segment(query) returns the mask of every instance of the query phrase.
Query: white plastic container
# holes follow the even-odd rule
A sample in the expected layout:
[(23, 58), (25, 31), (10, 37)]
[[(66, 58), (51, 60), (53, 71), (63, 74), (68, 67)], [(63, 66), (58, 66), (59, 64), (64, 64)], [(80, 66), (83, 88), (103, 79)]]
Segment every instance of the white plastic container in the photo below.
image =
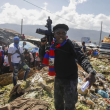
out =
[(86, 91), (85, 90), (89, 85), (89, 81), (86, 81), (81, 87), (82, 92)]

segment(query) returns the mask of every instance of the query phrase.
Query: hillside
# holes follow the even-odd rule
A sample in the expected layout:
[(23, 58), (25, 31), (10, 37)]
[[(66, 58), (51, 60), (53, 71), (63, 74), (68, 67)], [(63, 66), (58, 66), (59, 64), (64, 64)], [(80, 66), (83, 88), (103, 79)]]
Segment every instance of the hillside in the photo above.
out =
[[(14, 42), (13, 41), (13, 39), (15, 36), (19, 36), (21, 41), (22, 39), (22, 35), (20, 33), (10, 29), (4, 29), (6, 28), (2, 29), (4, 28), (0, 28), (0, 43), (7, 44), (8, 40), (9, 39), (10, 39), (10, 43)], [(32, 36), (26, 35), (25, 35), (25, 39), (30, 39), (35, 38), (33, 39), (37, 38)]]
[[(70, 28), (67, 34), (68, 35), (70, 39), (75, 40), (80, 42), (82, 37), (90, 37), (91, 41), (93, 42), (97, 42), (98, 44), (100, 37), (100, 31), (91, 30), (87, 30), (79, 29)], [(39, 34), (36, 33), (36, 29), (39, 28), (47, 30), (47, 28), (43, 25), (23, 25), (23, 34), (36, 37), (38, 38), (42, 38), (44, 36)], [(15, 30), (17, 32), (21, 33), (21, 26), (20, 25), (12, 24), (0, 24), (0, 28), (3, 28)], [(106, 36), (110, 35), (108, 34), (110, 33), (102, 32), (102, 39)]]

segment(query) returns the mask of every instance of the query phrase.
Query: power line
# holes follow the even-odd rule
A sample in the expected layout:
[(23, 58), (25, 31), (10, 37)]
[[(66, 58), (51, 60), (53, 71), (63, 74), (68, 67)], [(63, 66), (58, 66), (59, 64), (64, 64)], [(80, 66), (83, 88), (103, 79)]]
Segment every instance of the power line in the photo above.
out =
[[(51, 12), (38, 6), (26, 0), (22, 0), (36, 7), (46, 11), (49, 13), (53, 14), (55, 14)], [(72, 22), (69, 20), (62, 17), (58, 15), (54, 15), (57, 16), (69, 22), (73, 23), (75, 22)]]
[(38, 6), (32, 3), (25, 0), (22, 0), (34, 6), (46, 11), (52, 14), (51, 12)]

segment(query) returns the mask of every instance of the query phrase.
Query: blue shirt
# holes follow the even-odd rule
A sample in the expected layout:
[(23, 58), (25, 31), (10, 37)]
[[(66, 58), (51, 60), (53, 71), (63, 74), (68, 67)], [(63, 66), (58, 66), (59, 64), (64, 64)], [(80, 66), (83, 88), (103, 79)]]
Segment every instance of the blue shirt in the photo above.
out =
[(82, 47), (84, 51), (85, 53), (86, 51), (86, 46), (82, 46)]

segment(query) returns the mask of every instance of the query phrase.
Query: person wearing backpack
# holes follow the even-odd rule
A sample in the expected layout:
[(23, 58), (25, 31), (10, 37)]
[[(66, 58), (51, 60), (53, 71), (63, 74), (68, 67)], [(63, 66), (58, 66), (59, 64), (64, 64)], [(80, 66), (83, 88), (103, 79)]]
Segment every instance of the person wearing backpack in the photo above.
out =
[(12, 71), (13, 69), (13, 81), (14, 87), (17, 83), (17, 79), (18, 73), (21, 68), (24, 70), (25, 70), (24, 76), (23, 80), (26, 81), (27, 76), (30, 70), (30, 69), (26, 63), (25, 62), (24, 55), (23, 54), (24, 50), (23, 52), (23, 46), (22, 48), (19, 44), (19, 37), (17, 36), (15, 37), (14, 38), (14, 43), (9, 47), (8, 52), (8, 59), (10, 66), (10, 70)]
[(54, 43), (50, 46), (50, 48), (46, 53), (45, 55), (43, 54), (45, 51), (45, 46), (46, 42), (40, 47), (42, 51), (39, 56), (43, 56), (44, 55), (43, 64), (48, 65), (49, 67), (49, 71), (48, 75), (53, 76), (55, 76), (54, 87), (54, 97), (55, 109), (58, 110), (75, 110), (75, 105), (77, 101), (78, 97), (77, 87), (78, 81), (78, 68), (75, 60), (76, 58), (78, 63), (88, 74), (88, 76), (86, 76), (86, 82), (88, 79), (90, 83), (89, 87), (90, 86), (95, 82), (95, 76), (96, 72), (95, 71), (90, 63), (87, 58), (81, 50), (81, 49), (78, 44), (73, 41), (73, 42), (65, 37), (67, 36), (67, 32), (69, 29), (69, 27), (67, 25), (63, 24), (57, 24), (57, 25), (53, 27), (54, 38), (56, 39)]

